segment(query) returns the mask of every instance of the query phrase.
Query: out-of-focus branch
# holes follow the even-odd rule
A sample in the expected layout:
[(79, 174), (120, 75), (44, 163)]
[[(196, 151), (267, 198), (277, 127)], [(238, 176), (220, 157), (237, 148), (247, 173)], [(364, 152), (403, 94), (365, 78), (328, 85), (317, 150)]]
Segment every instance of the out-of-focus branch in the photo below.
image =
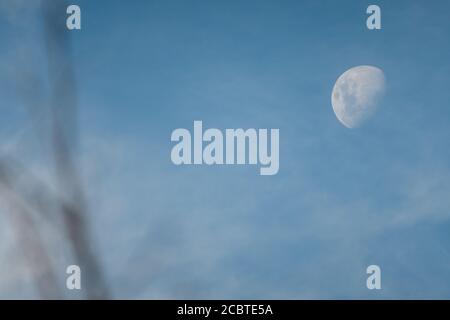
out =
[(15, 177), (11, 177), (11, 171), (0, 163), (0, 195), (10, 210), (11, 220), (16, 231), (19, 246), (22, 248), (23, 255), (36, 283), (37, 288), (41, 297), (45, 299), (57, 299), (62, 297), (58, 284), (57, 278), (53, 269), (50, 257), (47, 251), (36, 224), (32, 217), (32, 209), (27, 202), (14, 191), (13, 182)]
[(45, 37), (47, 50), (49, 74), (49, 80), (51, 91), (50, 109), (52, 121), (52, 138), (54, 150), (56, 170), (59, 186), (64, 192), (65, 201), (60, 205), (67, 232), (80, 266), (84, 272), (88, 298), (94, 299), (105, 298), (109, 296), (105, 283), (92, 247), (86, 220), (86, 205), (74, 158), (74, 152), (77, 142), (77, 127), (76, 123), (77, 115), (76, 83), (69, 47), (68, 31), (65, 27), (65, 17), (64, 12), (68, 5), (67, 1), (58, 1), (42, 0)]
[[(45, 245), (45, 235), (37, 222), (42, 219), (56, 230), (59, 230), (69, 243), (74, 259), (71, 263), (79, 265), (82, 271), (83, 291), (88, 299), (103, 299), (109, 296), (89, 232), (87, 207), (76, 164), (77, 126), (77, 105), (76, 84), (70, 49), (69, 32), (65, 25), (67, 1), (41, 0), (41, 5), (48, 67), (49, 105), (45, 103), (44, 85), (39, 84), (46, 76), (39, 77), (37, 73), (27, 69), (18, 73), (22, 96), (29, 109), (32, 118), (38, 125), (42, 122), (38, 120), (45, 117), (45, 124), (50, 124), (50, 144), (55, 167), (56, 183), (55, 190), (32, 174), (31, 170), (12, 157), (0, 159), (0, 198), (4, 200), (10, 210), (11, 220), (19, 240), (18, 242), (26, 259), (27, 267), (31, 270), (41, 298), (60, 298), (65, 297), (52, 264), (51, 251)], [(53, 220), (58, 213), (57, 220), (63, 223), (63, 229)], [(21, 181), (27, 182), (25, 188)]]

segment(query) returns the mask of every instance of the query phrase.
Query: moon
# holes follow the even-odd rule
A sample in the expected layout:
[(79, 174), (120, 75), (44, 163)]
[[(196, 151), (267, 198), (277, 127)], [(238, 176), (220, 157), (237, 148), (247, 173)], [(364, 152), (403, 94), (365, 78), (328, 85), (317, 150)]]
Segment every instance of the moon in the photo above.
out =
[(334, 112), (339, 121), (348, 128), (352, 129), (360, 126), (374, 114), (378, 107), (380, 101), (384, 95), (385, 87), (385, 79), (384, 72), (379, 68), (373, 66), (363, 65), (354, 67), (346, 71), (337, 79), (332, 92), (331, 101)]

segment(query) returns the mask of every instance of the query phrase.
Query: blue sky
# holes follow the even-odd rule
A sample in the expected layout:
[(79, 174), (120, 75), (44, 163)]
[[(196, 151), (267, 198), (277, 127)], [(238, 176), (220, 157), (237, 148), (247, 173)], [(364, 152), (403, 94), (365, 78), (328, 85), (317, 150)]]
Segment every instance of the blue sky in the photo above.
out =
[[(450, 240), (448, 232), (450, 214), (449, 121), (450, 82), (448, 1), (191, 1), (117, 1), (77, 1), (82, 10), (82, 30), (72, 32), (73, 59), (77, 77), (81, 132), (79, 159), (82, 166), (92, 214), (92, 226), (104, 269), (114, 294), (124, 298), (417, 298), (450, 298)], [(174, 166), (170, 160), (170, 133), (177, 128), (192, 128), (193, 120), (202, 120), (205, 128), (280, 128), (280, 170), (277, 176), (260, 176), (255, 166)], [(375, 116), (361, 128), (350, 130), (341, 125), (334, 115), (330, 101), (331, 91), (338, 76), (353, 66), (370, 64), (385, 70), (387, 95)], [(4, 66), (19, 61), (14, 51), (25, 41), (30, 48), (26, 61), (39, 61), (42, 54), (38, 21), (29, 20), (34, 30), (14, 31), (14, 17), (1, 28), (0, 34), (10, 45), (0, 50), (3, 59), (0, 87), (4, 145), (28, 123)], [(382, 291), (366, 290), (366, 266), (377, 263), (382, 269)], [(377, 3), (382, 9), (382, 31), (366, 30), (366, 7)], [(39, 158), (40, 149), (15, 147), (7, 152), (33, 153), (33, 159)], [(45, 67), (34, 62), (30, 68), (45, 74)]]

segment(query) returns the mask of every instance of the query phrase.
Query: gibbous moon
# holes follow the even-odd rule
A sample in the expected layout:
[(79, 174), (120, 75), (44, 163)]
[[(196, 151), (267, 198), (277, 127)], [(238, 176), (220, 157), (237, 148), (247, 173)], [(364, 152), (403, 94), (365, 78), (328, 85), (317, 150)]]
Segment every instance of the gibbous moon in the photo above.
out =
[(366, 120), (370, 118), (376, 110), (380, 101), (384, 94), (385, 84), (385, 79), (383, 71), (377, 67), (364, 65), (351, 68), (342, 74), (337, 80), (333, 88), (331, 100), (333, 109), (336, 116), (341, 123), (348, 128), (355, 128), (363, 124)]

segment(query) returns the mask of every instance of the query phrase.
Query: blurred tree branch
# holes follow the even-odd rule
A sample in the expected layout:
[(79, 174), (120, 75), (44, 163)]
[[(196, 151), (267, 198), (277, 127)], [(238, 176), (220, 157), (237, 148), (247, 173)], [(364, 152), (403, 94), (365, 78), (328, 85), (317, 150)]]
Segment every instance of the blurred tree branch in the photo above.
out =
[[(0, 159), (0, 195), (7, 205), (11, 214), (11, 220), (18, 236), (20, 245), (30, 269), (38, 268), (38, 272), (33, 274), (41, 298), (49, 299), (63, 298), (64, 295), (52, 264), (51, 251), (45, 246), (44, 235), (35, 220), (36, 216), (52, 223), (53, 213), (58, 214), (63, 222), (63, 229), (58, 229), (68, 241), (75, 260), (73, 264), (79, 265), (82, 271), (83, 290), (87, 299), (104, 299), (110, 297), (89, 232), (86, 202), (76, 162), (78, 129), (77, 124), (77, 92), (74, 70), (71, 55), (69, 33), (65, 25), (66, 9), (69, 4), (65, 1), (41, 0), (40, 12), (42, 17), (47, 61), (50, 99), (47, 106), (42, 100), (34, 101), (33, 97), (41, 97), (39, 92), (44, 86), (36, 86), (36, 82), (23, 85), (31, 90), (22, 93), (27, 103), (34, 108), (29, 108), (32, 118), (39, 114), (48, 118), (50, 126), (49, 142), (51, 146), (56, 182), (57, 192), (52, 191), (50, 187), (35, 177), (32, 172), (12, 157)], [(28, 185), (26, 192), (18, 184), (19, 176), (25, 179)], [(27, 82), (41, 78), (33, 76), (28, 73), (21, 80)], [(44, 112), (36, 112), (38, 108)], [(65, 269), (60, 272), (65, 275)]]

